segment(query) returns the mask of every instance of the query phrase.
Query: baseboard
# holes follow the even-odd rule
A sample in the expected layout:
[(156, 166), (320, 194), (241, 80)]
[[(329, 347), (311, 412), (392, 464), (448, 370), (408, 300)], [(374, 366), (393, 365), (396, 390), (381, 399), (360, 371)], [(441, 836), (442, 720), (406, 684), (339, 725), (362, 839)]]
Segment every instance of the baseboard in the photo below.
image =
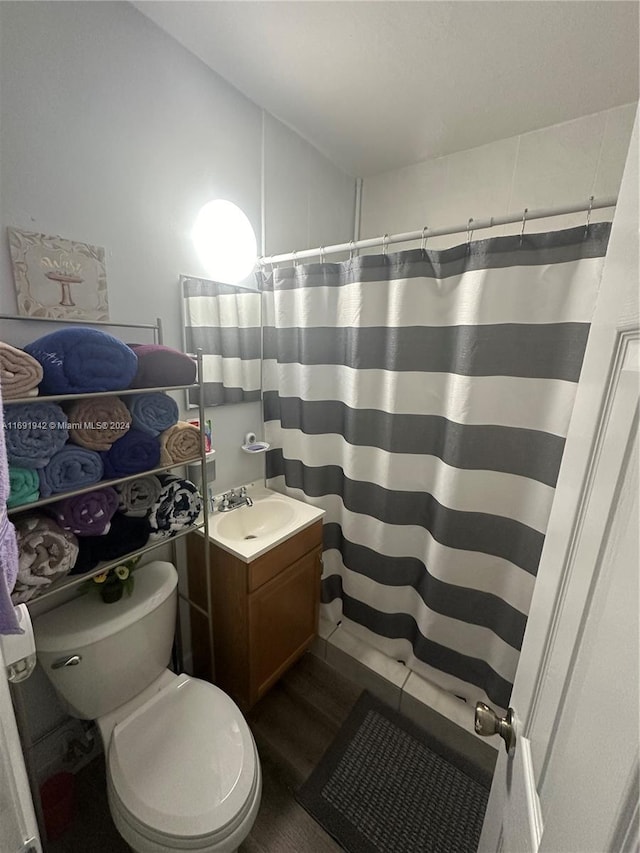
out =
[(474, 708), (469, 704), (418, 675), (402, 664), (390, 658), (348, 632), (343, 625), (336, 626), (321, 618), (317, 640), (309, 650), (336, 670), (425, 728), (435, 729), (444, 740), (463, 744), (465, 753), (470, 752), (472, 758), (487, 767), (493, 767), (500, 741), (497, 737), (491, 739), (481, 738), (474, 732)]

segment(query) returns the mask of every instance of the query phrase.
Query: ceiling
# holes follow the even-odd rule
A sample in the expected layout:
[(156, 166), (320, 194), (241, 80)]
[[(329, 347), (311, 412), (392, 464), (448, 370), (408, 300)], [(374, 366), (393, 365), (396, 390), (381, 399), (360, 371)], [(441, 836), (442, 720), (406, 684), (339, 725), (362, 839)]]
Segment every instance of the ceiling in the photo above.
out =
[(152, 2), (134, 2), (137, 8), (257, 104), (291, 127), (350, 175), (364, 177), (638, 100), (638, 3), (613, 0), (413, 0), (295, 0), (225, 0)]

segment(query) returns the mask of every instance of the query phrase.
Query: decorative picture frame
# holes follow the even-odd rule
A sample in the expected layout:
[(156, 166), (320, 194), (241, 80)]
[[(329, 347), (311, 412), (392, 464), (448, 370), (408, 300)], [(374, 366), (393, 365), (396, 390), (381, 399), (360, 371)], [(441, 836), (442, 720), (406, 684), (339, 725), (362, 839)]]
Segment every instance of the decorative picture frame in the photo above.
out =
[(104, 248), (74, 241), (55, 236), (50, 236), (8, 227), (8, 235), (17, 300), (17, 311), (20, 316), (101, 321), (110, 320), (109, 311)]

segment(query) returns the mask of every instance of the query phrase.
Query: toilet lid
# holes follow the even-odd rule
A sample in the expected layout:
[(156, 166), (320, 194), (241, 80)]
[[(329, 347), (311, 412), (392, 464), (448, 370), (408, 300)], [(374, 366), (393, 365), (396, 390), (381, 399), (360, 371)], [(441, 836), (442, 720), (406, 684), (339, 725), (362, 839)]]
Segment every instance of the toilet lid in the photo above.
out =
[(114, 728), (109, 748), (109, 769), (113, 786), (122, 802), (135, 818), (145, 825), (170, 836), (193, 837), (216, 834), (238, 818), (245, 808), (254, 786), (256, 757), (251, 733), (239, 709), (228, 696), (212, 684), (182, 674)]

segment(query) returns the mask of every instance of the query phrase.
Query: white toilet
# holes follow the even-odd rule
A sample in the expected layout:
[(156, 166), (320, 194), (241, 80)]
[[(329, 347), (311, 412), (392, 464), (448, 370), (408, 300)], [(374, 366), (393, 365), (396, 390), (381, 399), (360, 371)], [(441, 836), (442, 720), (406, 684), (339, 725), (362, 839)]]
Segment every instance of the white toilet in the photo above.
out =
[(106, 605), (98, 595), (87, 594), (34, 619), (37, 654), (41, 665), (73, 716), (97, 721), (106, 755), (108, 800), (113, 820), (124, 840), (138, 853), (171, 853), (184, 850), (199, 853), (232, 853), (249, 833), (257, 815), (261, 793), (261, 769), (253, 737), (237, 705), (215, 685), (186, 675), (176, 675), (168, 670), (174, 632), (177, 601), (177, 571), (171, 563), (155, 561), (136, 571), (134, 595)]

